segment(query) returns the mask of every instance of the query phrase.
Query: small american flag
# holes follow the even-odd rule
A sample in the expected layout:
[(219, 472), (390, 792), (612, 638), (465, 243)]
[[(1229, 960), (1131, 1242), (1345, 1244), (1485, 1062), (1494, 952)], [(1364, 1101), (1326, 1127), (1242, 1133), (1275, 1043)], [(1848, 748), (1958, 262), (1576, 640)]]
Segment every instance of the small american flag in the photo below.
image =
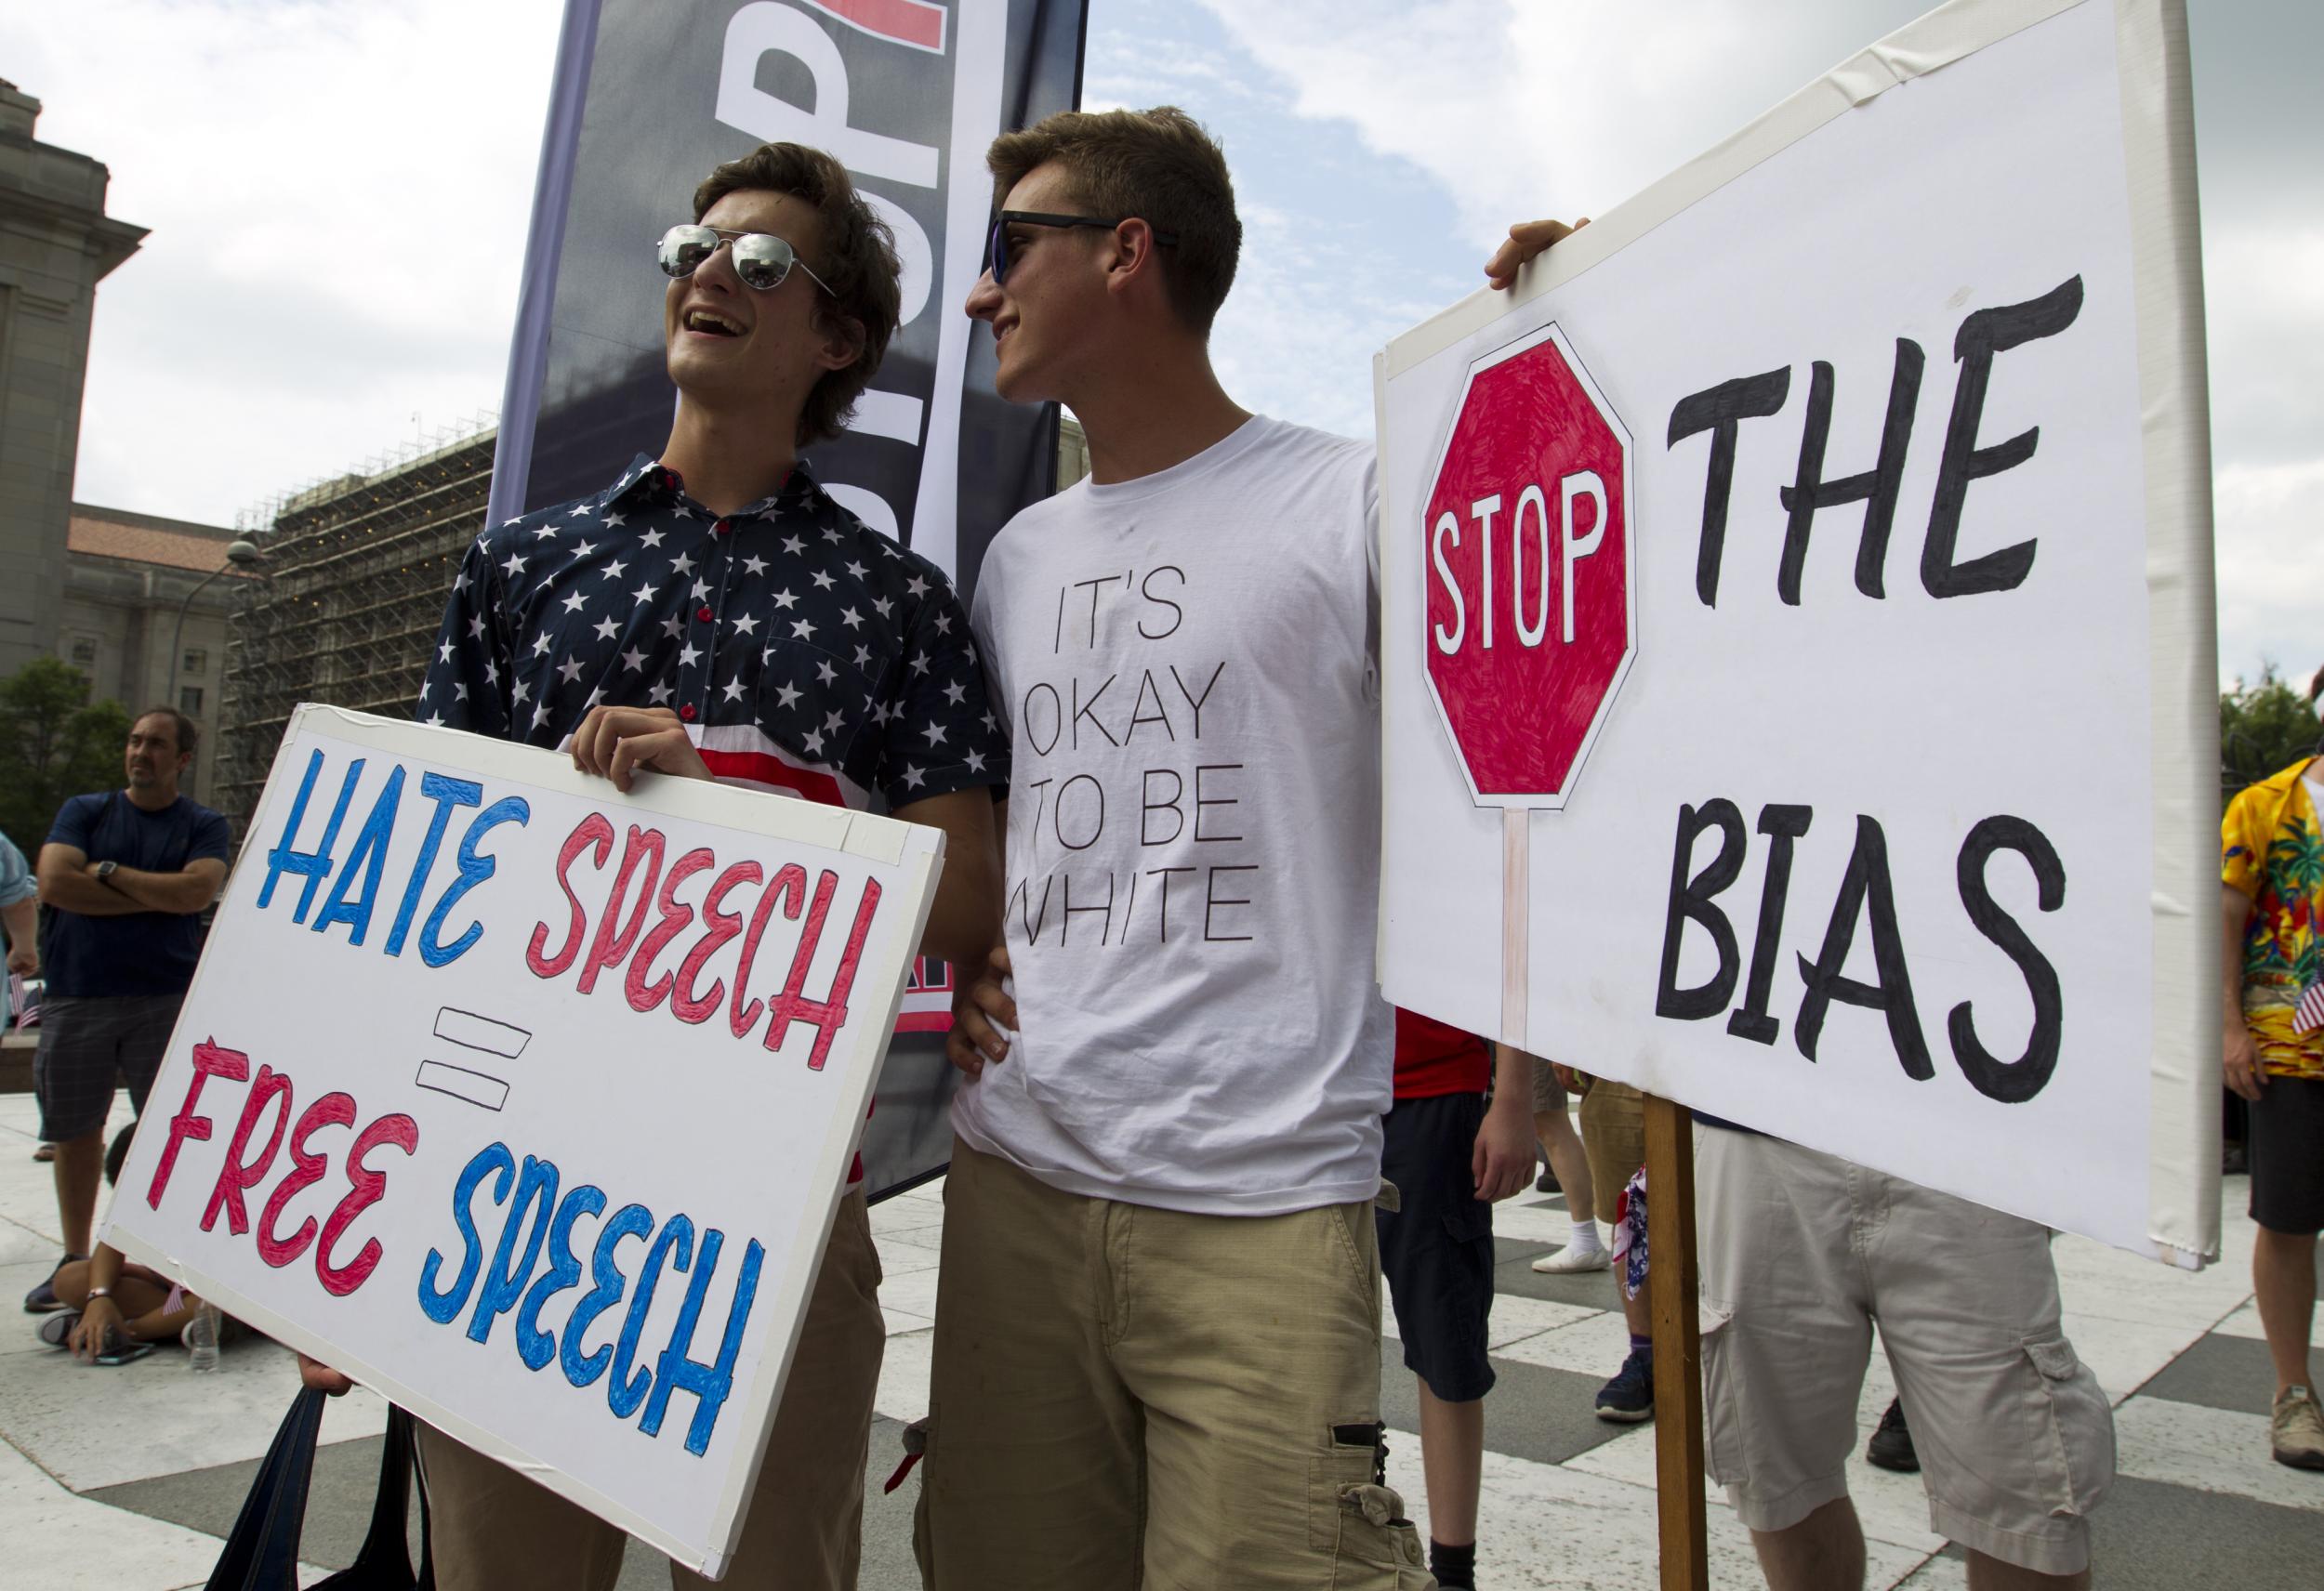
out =
[(2295, 1031), (2302, 1035), (2324, 1026), (2324, 976), (2320, 976), (2306, 986), (2295, 1008)]

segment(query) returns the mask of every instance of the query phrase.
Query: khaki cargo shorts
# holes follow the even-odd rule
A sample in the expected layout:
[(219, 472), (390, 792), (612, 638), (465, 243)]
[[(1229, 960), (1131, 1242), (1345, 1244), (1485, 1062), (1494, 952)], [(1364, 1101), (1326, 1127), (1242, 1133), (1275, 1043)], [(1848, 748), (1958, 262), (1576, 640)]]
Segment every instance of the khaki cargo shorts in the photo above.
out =
[(1384, 1483), (1380, 1413), (1380, 1285), (1372, 1203), (1338, 1204), (1266, 1217), (1189, 1214), (1067, 1193), (957, 1140), (949, 1175), (915, 1545), (926, 1591), (1425, 1591), (1433, 1584), (1400, 1496)]
[(1619, 1200), (1631, 1178), (1644, 1164), (1644, 1094), (1634, 1086), (1600, 1077), (1593, 1081), (1578, 1111), (1580, 1137), (1588, 1159), (1597, 1219), (1609, 1224), (1616, 1222)]
[(1847, 1492), (1845, 1466), (1859, 1440), (1858, 1405), (1876, 1317), (1921, 1465), (1933, 1530), (1987, 1556), (2049, 1575), (2075, 1574), (2089, 1566), (2089, 1517), (2114, 1478), (2114, 1435), (2108, 1400), (2063, 1333), (2046, 1228), (1776, 1138), (1698, 1126), (1697, 1182), (1709, 1467), (1749, 1528), (1781, 1531)]

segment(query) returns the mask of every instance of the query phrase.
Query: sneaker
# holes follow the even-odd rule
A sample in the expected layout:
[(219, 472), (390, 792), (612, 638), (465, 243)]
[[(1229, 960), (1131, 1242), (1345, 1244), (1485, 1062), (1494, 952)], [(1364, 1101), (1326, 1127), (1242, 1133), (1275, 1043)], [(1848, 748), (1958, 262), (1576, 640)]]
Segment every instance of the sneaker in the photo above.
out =
[(1534, 1186), (1534, 1191), (1542, 1194), (1557, 1194), (1562, 1192), (1562, 1187), (1553, 1170), (1546, 1166), (1542, 1170)]
[(1595, 1399), (1595, 1413), (1599, 1419), (1618, 1423), (1638, 1423), (1651, 1418), (1654, 1413), (1653, 1367), (1651, 1356), (1646, 1350), (1633, 1349), (1627, 1357), (1619, 1372), (1602, 1387)]
[[(44, 1314), (65, 1309), (66, 1306), (54, 1291), (53, 1282), (56, 1271), (52, 1270), (51, 1276), (28, 1291), (23, 1299), (23, 1308), (27, 1313)], [(55, 1269), (60, 1271), (64, 1265), (88, 1256), (68, 1253)]]
[(69, 1345), (71, 1335), (80, 1319), (80, 1310), (62, 1309), (48, 1315), (35, 1329), (39, 1340), (50, 1348), (62, 1348)]
[(1900, 1473), (1917, 1473), (1921, 1468), (1900, 1399), (1893, 1399), (1866, 1448), (1866, 1461), (1878, 1467)]
[(1600, 1271), (1608, 1269), (1611, 1257), (1608, 1250), (1602, 1245), (1587, 1250), (1570, 1245), (1552, 1253), (1539, 1256), (1531, 1263), (1530, 1269), (1536, 1273), (1557, 1274)]
[(2324, 1413), (2320, 1413), (2316, 1394), (2307, 1387), (2296, 1386), (2284, 1388), (2275, 1399), (2271, 1422), (2271, 1443), (2274, 1459), (2281, 1465), (2309, 1469), (2324, 1469)]

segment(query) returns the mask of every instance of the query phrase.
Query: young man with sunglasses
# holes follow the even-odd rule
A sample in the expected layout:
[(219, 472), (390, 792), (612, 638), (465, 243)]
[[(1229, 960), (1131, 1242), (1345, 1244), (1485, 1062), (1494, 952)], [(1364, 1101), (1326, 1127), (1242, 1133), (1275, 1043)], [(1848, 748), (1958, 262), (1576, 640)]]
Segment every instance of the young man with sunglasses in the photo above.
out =
[[(1055, 115), (991, 147), (999, 214), (968, 312), (993, 327), (1002, 397), (1069, 404), (1089, 440), (1092, 478), (1018, 516), (991, 546), (979, 581), (975, 626), (1016, 756), (1005, 821), (1005, 948), (957, 1000), (951, 1058), (970, 1078), (956, 1097), (918, 1548), (933, 1591), (1423, 1586), (1417, 1536), (1384, 1479), (1375, 1203), (1391, 1086), (1391, 1012), (1373, 981), (1380, 750), (1372, 449), (1241, 410), (1213, 375), (1207, 337), (1235, 273), (1241, 234), (1223, 156), (1192, 118), (1168, 109)], [(1495, 261), (1504, 276), (1565, 229), (1533, 231)]]
[[(991, 787), (1007, 781), (1008, 746), (992, 728), (967, 617), (941, 570), (868, 529), (826, 495), (796, 454), (836, 432), (877, 368), (898, 315), (900, 270), (886, 230), (828, 154), (779, 143), (718, 168), (694, 194), (694, 223), (672, 227), (660, 243), (667, 369), (680, 395), (671, 435), (658, 460), (639, 456), (602, 493), (487, 528), (463, 560), (416, 711), (421, 720), (570, 752), (576, 766), (628, 790), (637, 769), (729, 782), (860, 809), (883, 801), (893, 816), (946, 830), (946, 862), (922, 945), (925, 953), (978, 966), (993, 942), (997, 875)], [(836, 1216), (796, 1357), (725, 1585), (795, 1591), (856, 1584), (865, 1453), (885, 1333), (859, 1163)], [(420, 1452), (433, 1511), (439, 1583), (449, 1591), (534, 1585), (607, 1590), (620, 1572), (621, 1532), (442, 1434), (423, 1428)], [(673, 1565), (677, 1586), (707, 1584)]]

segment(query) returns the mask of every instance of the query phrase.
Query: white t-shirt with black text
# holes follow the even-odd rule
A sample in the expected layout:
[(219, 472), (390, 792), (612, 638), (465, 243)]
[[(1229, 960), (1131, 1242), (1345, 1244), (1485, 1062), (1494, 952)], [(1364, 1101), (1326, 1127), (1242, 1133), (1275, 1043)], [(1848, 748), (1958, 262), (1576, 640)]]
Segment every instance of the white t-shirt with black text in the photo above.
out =
[(1373, 978), (1380, 817), (1374, 468), (1370, 446), (1259, 416), (1206, 451), (1165, 471), (1110, 486), (1085, 481), (1017, 515), (989, 547), (976, 588), (972, 621), (1014, 748), (1006, 842), (1005, 916), (1021, 1028), (1008, 1058), (957, 1093), (952, 1120), (962, 1139), (1065, 1191), (1200, 1213), (1264, 1216), (1373, 1197), (1391, 1090), (1393, 1016)]

